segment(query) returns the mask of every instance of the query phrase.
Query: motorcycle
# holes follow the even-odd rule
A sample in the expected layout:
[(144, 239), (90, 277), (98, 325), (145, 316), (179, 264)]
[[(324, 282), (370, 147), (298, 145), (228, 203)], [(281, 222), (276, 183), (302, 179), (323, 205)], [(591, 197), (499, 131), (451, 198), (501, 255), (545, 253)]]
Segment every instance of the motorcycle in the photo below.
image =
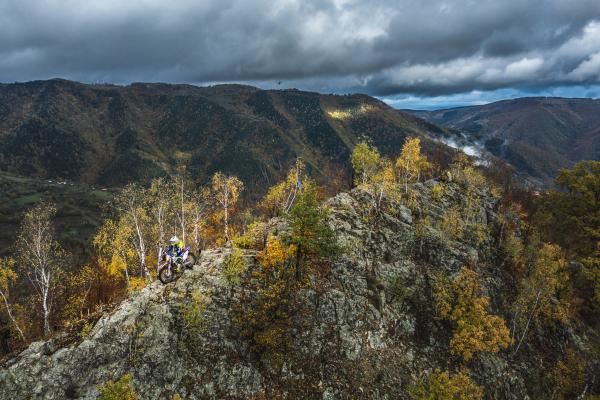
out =
[(197, 258), (194, 253), (191, 252), (191, 246), (185, 246), (180, 256), (172, 255), (167, 254), (166, 248), (163, 254), (163, 264), (159, 265), (158, 271), (158, 279), (164, 284), (172, 282), (178, 279), (182, 276), (185, 269), (191, 269), (196, 263)]

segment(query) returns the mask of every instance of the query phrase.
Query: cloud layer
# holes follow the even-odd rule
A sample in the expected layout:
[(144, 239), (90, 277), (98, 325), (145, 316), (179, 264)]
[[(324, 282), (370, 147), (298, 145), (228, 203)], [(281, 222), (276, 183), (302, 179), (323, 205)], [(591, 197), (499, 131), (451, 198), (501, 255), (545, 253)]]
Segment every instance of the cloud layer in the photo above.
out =
[(476, 90), (523, 87), (550, 87), (600, 84), (600, 0), (446, 0), (202, 0), (182, 0), (169, 2), (153, 0), (112, 1), (106, 0), (2, 0), (0, 9), (0, 81), (7, 82), (62, 77), (89, 82), (109, 82), (156, 81), (202, 83), (234, 81), (270, 85), (281, 80), (288, 86), (325, 91), (359, 91), (382, 96), (406, 93), (422, 96), (437, 96)]

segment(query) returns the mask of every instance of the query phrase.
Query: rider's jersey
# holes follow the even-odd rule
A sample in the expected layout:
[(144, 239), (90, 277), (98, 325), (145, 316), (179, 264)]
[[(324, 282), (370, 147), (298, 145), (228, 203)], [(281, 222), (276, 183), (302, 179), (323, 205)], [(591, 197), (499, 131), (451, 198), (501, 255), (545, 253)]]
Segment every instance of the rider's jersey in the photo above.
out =
[(170, 245), (167, 249), (166, 253), (170, 256), (175, 256), (180, 257), (184, 253), (184, 249), (185, 247), (184, 243), (181, 239), (177, 244), (173, 245)]

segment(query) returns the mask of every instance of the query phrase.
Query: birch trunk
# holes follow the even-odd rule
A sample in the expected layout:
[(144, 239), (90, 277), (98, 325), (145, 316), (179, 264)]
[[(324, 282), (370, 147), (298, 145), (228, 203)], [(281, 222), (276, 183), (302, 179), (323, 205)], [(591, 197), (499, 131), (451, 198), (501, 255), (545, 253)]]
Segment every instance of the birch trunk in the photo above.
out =
[(10, 319), (13, 323), (23, 341), (26, 341), (25, 337), (16, 320), (12, 314), (10, 306), (6, 297), (3, 291), (1, 289), (0, 292), (0, 296), (2, 296), (4, 302), (6, 307), (7, 313)]

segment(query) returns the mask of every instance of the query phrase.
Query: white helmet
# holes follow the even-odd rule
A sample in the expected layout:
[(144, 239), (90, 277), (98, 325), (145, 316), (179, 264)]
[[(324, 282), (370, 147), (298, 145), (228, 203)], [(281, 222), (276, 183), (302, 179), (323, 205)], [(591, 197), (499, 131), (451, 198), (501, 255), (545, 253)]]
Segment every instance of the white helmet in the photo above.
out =
[(179, 242), (179, 238), (177, 236), (173, 236), (169, 241), (173, 245), (178, 243)]

